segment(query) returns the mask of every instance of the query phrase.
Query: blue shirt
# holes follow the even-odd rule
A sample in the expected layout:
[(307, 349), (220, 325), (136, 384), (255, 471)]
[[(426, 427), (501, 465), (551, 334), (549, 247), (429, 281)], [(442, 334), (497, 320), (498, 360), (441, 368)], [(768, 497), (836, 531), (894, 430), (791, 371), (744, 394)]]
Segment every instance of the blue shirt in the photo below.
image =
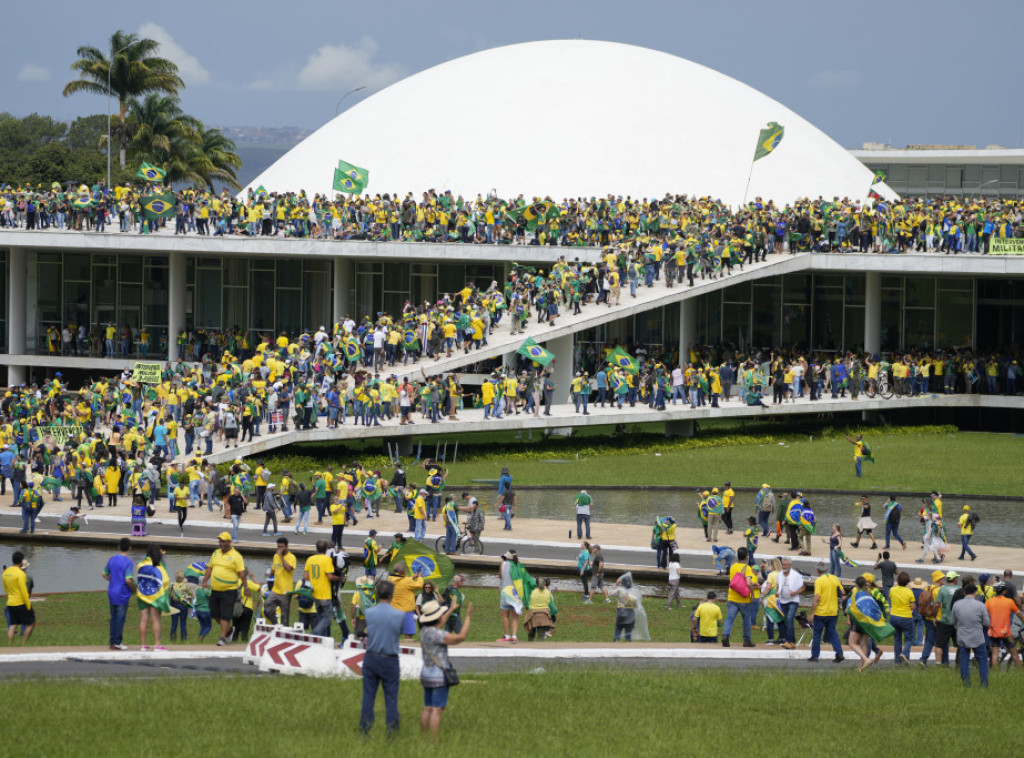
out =
[(394, 608), (389, 603), (379, 603), (365, 611), (365, 616), (367, 631), (366, 648), (367, 652), (383, 655), (397, 656), (399, 652), (399, 641), (405, 616), (404, 612)]
[(0, 468), (5, 469), (12, 469), (15, 455), (10, 450), (6, 450), (0, 453)]
[(129, 557), (118, 554), (110, 558), (104, 570), (104, 574), (109, 577), (108, 595), (109, 601), (112, 605), (123, 605), (128, 603), (133, 593), (125, 581), (126, 577), (133, 577), (134, 568), (132, 561)]
[(499, 478), (498, 489), (498, 493), (503, 494), (511, 488), (512, 482), (512, 477), (508, 474), (504, 474)]
[(167, 429), (163, 424), (159, 424), (154, 427), (153, 435), (154, 439), (154, 445), (159, 446), (167, 446)]

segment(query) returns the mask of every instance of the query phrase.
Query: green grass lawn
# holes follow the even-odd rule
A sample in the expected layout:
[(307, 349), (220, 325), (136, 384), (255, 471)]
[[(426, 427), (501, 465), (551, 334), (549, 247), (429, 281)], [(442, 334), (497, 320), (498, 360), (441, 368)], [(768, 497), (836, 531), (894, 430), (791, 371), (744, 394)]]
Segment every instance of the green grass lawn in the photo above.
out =
[[(610, 485), (654, 485), (697, 486), (710, 481), (731, 481), (735, 487), (756, 487), (766, 481), (778, 488), (882, 490), (900, 492), (937, 490), (949, 493), (1020, 495), (1024, 490), (1024, 437), (1004, 434), (970, 433), (896, 434), (881, 428), (865, 434), (877, 462), (864, 464), (864, 478), (855, 478), (852, 447), (839, 436), (756, 434), (748, 444), (737, 444), (736, 435), (730, 435), (717, 446), (714, 440), (657, 440), (644, 435), (637, 443), (625, 435), (617, 446), (590, 447), (593, 437), (570, 439), (531, 456), (529, 443), (508, 442), (504, 454), (500, 449), (449, 465), (449, 486), (467, 485), (472, 480), (497, 480), (503, 465), (509, 466), (517, 485), (569, 485), (575, 487)], [(314, 458), (308, 448), (294, 446), (288, 455), (268, 456), (263, 460), (276, 474), (285, 469), (308, 474), (329, 464), (337, 468), (360, 457), (333, 447)], [(411, 481), (422, 481), (421, 471), (410, 470)], [(423, 447), (432, 456), (434, 445)]]
[[(41, 602), (35, 603), (38, 625), (31, 640), (32, 645), (47, 646), (107, 645), (109, 616), (105, 592), (50, 594)], [(558, 641), (597, 642), (610, 642), (613, 637), (615, 604), (606, 604), (599, 594), (592, 605), (583, 605), (581, 593), (563, 591), (555, 593), (555, 601), (559, 609), (557, 628), (553, 639)], [(682, 609), (664, 610), (664, 598), (646, 598), (644, 604), (648, 617), (652, 642), (689, 642), (689, 616), (697, 600), (684, 600)], [(482, 588), (467, 590), (467, 599), (475, 604), (470, 640), (493, 641), (503, 635), (503, 628), (498, 609), (498, 593), (496, 589)], [(124, 643), (133, 647), (139, 645), (138, 612), (134, 599), (130, 606), (125, 628)], [(189, 619), (189, 643), (198, 644), (198, 624), (195, 619)], [(171, 617), (163, 616), (162, 640), (168, 645)], [(732, 634), (732, 640), (741, 640), (741, 624), (738, 618)], [(761, 629), (754, 629), (754, 642), (764, 642), (766, 638)], [(206, 642), (212, 645), (217, 641), (217, 635), (211, 633)], [(340, 629), (333, 624), (333, 633), (340, 640)], [(521, 628), (519, 638), (525, 642), (528, 636)], [(293, 603), (292, 622), (297, 621)], [(726, 608), (722, 603), (723, 619)], [(346, 602), (352, 597), (344, 594)]]
[[(453, 690), (442, 721), (440, 744), (426, 743), (418, 730), (423, 691), (417, 682), (402, 682), (398, 699), (402, 723), (397, 739), (385, 739), (382, 696), (377, 699), (376, 725), (367, 741), (358, 737), (361, 681), (282, 676), (32, 680), (6, 681), (4, 751), (6, 755), (80, 756), (111, 755), (195, 756), (223, 750), (233, 755), (295, 755), (361, 751), (368, 755), (520, 756), (636, 756), (656, 753), (742, 755), (768, 752), (785, 742), (809, 756), (919, 755), (923, 745), (940, 745), (942, 755), (1012, 755), (1023, 742), (1005, 719), (1024, 703), (1020, 673), (995, 673), (990, 689), (962, 689), (955, 671), (873, 669), (862, 675), (850, 670), (741, 671), (711, 670), (634, 671), (548, 666), (543, 673), (463, 676), (463, 683)], [(780, 731), (776, 712), (782, 706), (792, 717), (791, 727)]]

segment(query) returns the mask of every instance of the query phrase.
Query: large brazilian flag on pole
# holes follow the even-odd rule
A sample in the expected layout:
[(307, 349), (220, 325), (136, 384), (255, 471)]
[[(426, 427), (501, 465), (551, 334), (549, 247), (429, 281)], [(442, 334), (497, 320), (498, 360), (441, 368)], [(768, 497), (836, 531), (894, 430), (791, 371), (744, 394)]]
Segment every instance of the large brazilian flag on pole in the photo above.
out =
[(541, 346), (532, 338), (528, 338), (517, 351), (517, 354), (521, 355), (543, 366), (547, 366), (556, 356), (552, 353)]
[(409, 577), (418, 572), (423, 579), (432, 581), (438, 590), (442, 590), (448, 586), (454, 574), (454, 563), (446, 556), (438, 553), (420, 542), (410, 539), (405, 542), (392, 558), (389, 570), (399, 563), (405, 563)]

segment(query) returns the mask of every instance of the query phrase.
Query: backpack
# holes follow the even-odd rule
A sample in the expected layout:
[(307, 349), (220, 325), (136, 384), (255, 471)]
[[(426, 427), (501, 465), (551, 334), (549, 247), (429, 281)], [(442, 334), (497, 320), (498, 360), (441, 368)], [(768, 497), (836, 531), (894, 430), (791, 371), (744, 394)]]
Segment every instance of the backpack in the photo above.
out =
[(969, 515), (969, 520), (972, 526), (972, 528), (977, 526), (980, 521), (980, 517), (977, 513), (973, 512)]
[(936, 601), (935, 592), (931, 586), (921, 591), (917, 601), (918, 611), (920, 615), (926, 618), (931, 618), (936, 616), (942, 606)]

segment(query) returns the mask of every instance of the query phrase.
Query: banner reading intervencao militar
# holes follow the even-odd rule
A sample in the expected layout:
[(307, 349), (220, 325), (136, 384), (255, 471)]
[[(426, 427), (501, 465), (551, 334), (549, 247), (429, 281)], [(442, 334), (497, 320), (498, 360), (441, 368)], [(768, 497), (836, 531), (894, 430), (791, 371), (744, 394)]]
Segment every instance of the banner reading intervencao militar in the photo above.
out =
[(989, 244), (989, 250), (990, 254), (1005, 255), (1024, 255), (1024, 238), (1007, 238), (995, 237), (990, 239)]
[(161, 364), (157, 362), (137, 362), (134, 366), (132, 376), (133, 380), (145, 384), (161, 384)]
[(77, 439), (78, 435), (83, 434), (83, 427), (80, 425), (53, 425), (45, 427), (45, 434), (51, 435), (54, 439), (58, 446), (62, 447), (70, 440)]

